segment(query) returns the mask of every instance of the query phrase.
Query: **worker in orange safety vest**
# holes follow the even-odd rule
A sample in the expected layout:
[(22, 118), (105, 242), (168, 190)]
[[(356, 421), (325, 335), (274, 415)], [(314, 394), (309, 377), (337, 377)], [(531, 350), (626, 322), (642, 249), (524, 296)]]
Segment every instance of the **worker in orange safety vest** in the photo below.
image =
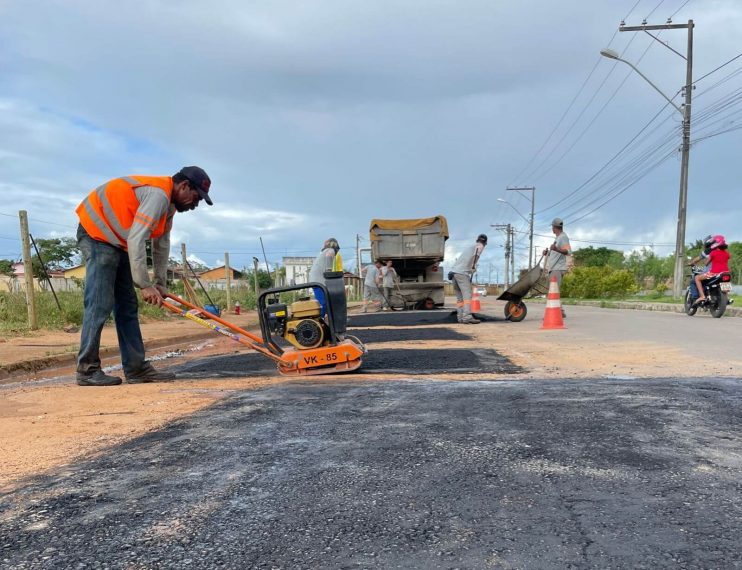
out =
[[(79, 220), (77, 239), (86, 267), (83, 322), (77, 364), (77, 384), (84, 386), (109, 386), (121, 384), (121, 379), (102, 372), (99, 351), (102, 328), (113, 311), (124, 374), (128, 383), (137, 383), (174, 380), (175, 374), (156, 370), (146, 359), (139, 321), (135, 286), (139, 288), (145, 302), (161, 306), (166, 288), (167, 266), (170, 250), (170, 233), (174, 214), (195, 209), (202, 200), (213, 206), (209, 193), (211, 181), (204, 170), (196, 166), (186, 166), (173, 176), (128, 176), (111, 180), (90, 192), (76, 210)], [(149, 276), (146, 260), (146, 242), (150, 238), (152, 242), (154, 280)]]

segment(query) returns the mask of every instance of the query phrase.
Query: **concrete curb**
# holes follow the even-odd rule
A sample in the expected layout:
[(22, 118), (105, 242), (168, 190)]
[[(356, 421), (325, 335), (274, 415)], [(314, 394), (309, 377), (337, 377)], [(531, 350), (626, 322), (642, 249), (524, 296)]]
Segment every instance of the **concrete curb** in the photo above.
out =
[[(19, 373), (34, 373), (46, 369), (71, 365), (76, 362), (77, 351), (63, 354), (35, 358), (0, 366), (0, 381), (7, 379)], [(215, 333), (210, 331), (181, 336), (177, 338), (161, 338), (144, 342), (145, 348), (148, 352), (155, 349), (170, 346), (174, 346), (203, 340), (214, 337)], [(101, 359), (117, 355), (119, 351), (118, 345), (101, 347), (100, 353)]]
[[(572, 305), (589, 306), (601, 308), (622, 309), (653, 311), (659, 311), (679, 313), (685, 313), (683, 304), (666, 303), (659, 303), (624, 301), (617, 301), (605, 300), (601, 301), (585, 300), (572, 300), (568, 299), (561, 302), (565, 305)], [(731, 306), (726, 309), (724, 317), (742, 317), (742, 307), (737, 307)], [(544, 299), (531, 299), (530, 301), (545, 303)]]

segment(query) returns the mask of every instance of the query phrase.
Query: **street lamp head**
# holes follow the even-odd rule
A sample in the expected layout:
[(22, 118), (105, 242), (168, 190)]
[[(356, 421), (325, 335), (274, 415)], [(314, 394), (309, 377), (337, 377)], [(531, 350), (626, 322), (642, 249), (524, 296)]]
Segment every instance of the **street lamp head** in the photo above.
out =
[(498, 202), (507, 203), (507, 201), (501, 198), (497, 198), (497, 200)]
[(619, 54), (614, 50), (607, 48), (603, 48), (600, 52), (601, 55), (608, 58), (618, 60), (619, 58)]

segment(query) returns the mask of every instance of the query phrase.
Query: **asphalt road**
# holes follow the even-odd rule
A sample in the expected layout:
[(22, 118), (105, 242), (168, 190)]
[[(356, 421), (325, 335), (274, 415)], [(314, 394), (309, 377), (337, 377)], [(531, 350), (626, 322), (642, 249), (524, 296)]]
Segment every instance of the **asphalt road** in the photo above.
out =
[(27, 483), (23, 488), (0, 498), (0, 564), (4, 568), (696, 568), (742, 568), (739, 538), (742, 534), (742, 433), (742, 381), (738, 379), (561, 381), (438, 382), (425, 379), (382, 382), (312, 381), (239, 393), (209, 409), (54, 474)]

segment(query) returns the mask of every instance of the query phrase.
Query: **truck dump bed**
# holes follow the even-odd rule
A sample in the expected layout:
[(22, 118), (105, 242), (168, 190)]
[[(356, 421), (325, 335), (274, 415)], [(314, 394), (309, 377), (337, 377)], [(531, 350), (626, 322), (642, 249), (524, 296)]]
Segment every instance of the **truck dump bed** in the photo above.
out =
[(444, 257), (445, 242), (448, 237), (447, 221), (443, 215), (428, 218), (393, 220), (373, 219), (370, 225), (370, 238), (373, 258), (384, 261), (391, 260), (399, 278), (396, 295), (402, 298), (405, 307), (416, 306), (431, 308), (435, 305), (440, 306), (444, 304), (444, 289), (443, 276), (439, 266)]
[(447, 221), (442, 215), (429, 218), (396, 220), (389, 220), (375, 219), (371, 221), (370, 230), (370, 237), (374, 259), (405, 259), (416, 258), (430, 260), (443, 261), (445, 246), (445, 241), (448, 237)]

